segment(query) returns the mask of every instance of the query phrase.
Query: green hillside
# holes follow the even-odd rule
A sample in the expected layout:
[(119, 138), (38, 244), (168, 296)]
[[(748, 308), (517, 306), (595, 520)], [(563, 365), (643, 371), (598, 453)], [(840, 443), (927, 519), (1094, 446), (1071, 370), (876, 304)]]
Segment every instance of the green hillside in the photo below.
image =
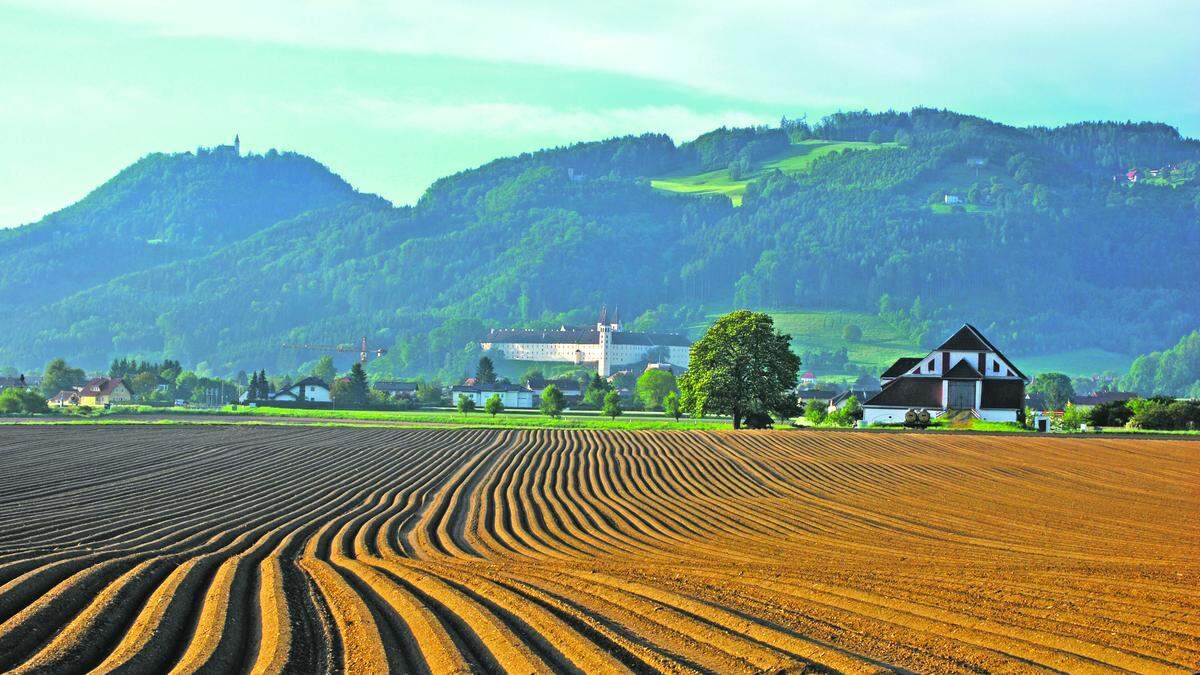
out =
[[(780, 331), (793, 335), (793, 349), (799, 352), (818, 350), (835, 350), (845, 347), (852, 363), (874, 369), (884, 369), (902, 356), (910, 356), (921, 349), (916, 343), (876, 316), (860, 312), (842, 311), (795, 311), (769, 310)], [(847, 325), (857, 325), (862, 331), (862, 339), (848, 343), (843, 336)]]
[(776, 169), (792, 176), (810, 170), (813, 162), (822, 157), (845, 150), (873, 150), (889, 147), (897, 147), (895, 143), (874, 143), (854, 141), (831, 141), (810, 139), (793, 144), (785, 151), (756, 165), (752, 173), (737, 180), (733, 179), (728, 168), (698, 173), (672, 175), (651, 179), (651, 187), (664, 191), (700, 195), (722, 194), (728, 197), (734, 206), (740, 206), (747, 187), (750, 183), (758, 180)]
[[(698, 325), (715, 308), (793, 308), (778, 314), (811, 369), (823, 374), (878, 369), (969, 320), (1011, 355), (1054, 355), (1053, 369), (1107, 367), (1107, 355), (1159, 351), (1200, 326), (1200, 288), (1197, 284), (1200, 143), (1163, 124), (1095, 122), (1052, 128), (1019, 128), (949, 111), (920, 108), (908, 112), (838, 113), (815, 125), (787, 120), (780, 127), (720, 128), (680, 145), (661, 133), (613, 138), (506, 157), (437, 180), (415, 205), (399, 207), (356, 191), (313, 159), (282, 153), (246, 156), (230, 150), (148, 156), (75, 205), (33, 224), (0, 233), (0, 304), (14, 310), (0, 337), (0, 366), (31, 373), (57, 356), (87, 368), (106, 367), (114, 357), (177, 360), (221, 376), (265, 367), (270, 373), (294, 372), (314, 354), (279, 348), (285, 342), (341, 343), (367, 339), (390, 350), (367, 366), (375, 376), (456, 378), (474, 370), (480, 336), (497, 327), (543, 328), (587, 324), (604, 303), (641, 330), (673, 331)], [(1174, 167), (1171, 186), (1113, 180), (1131, 167)], [(938, 213), (930, 208), (945, 192), (966, 196), (979, 211)], [(742, 196), (738, 209), (723, 199), (687, 199), (662, 187), (665, 180), (675, 189)], [(842, 329), (853, 320), (866, 334), (842, 355)]]

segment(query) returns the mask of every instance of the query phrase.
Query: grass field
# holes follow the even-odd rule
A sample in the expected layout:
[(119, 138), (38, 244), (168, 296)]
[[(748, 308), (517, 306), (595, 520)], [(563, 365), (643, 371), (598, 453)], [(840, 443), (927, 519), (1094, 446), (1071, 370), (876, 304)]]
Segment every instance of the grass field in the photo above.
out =
[(1200, 498), (1200, 444), (1196, 441), (817, 432), (697, 432), (188, 426), (0, 427), (5, 480), (0, 483), (0, 671), (27, 672), (689, 672), (944, 672), (1082, 671), (1191, 672), (1200, 664)]
[[(934, 214), (947, 215), (953, 212), (953, 205), (943, 204), (933, 204), (929, 207)], [(960, 205), (965, 213), (982, 213), (989, 210), (977, 204), (969, 204), (965, 203)]]
[(537, 411), (511, 411), (492, 416), (481, 411), (465, 414), (454, 411), (427, 410), (411, 411), (304, 410), (263, 407), (249, 408), (242, 405), (235, 410), (227, 405), (219, 411), (223, 415), (289, 418), (366, 420), (414, 424), (442, 424), (458, 426), (478, 426), (516, 428), (613, 429), (707, 429), (728, 428), (731, 421), (717, 418), (700, 420), (684, 418), (678, 421), (658, 413), (629, 412), (613, 419), (594, 413), (567, 413), (557, 420)]
[(791, 174), (807, 171), (815, 160), (832, 153), (847, 150), (873, 150), (888, 147), (897, 147), (894, 143), (875, 144), (855, 141), (838, 141), (808, 140), (792, 145), (787, 151), (756, 166), (750, 176), (740, 180), (733, 180), (727, 168), (698, 174), (686, 174), (660, 177), (651, 181), (651, 187), (666, 191), (702, 195), (720, 194), (729, 198), (734, 206), (739, 206), (748, 184), (762, 177), (771, 171), (778, 170)]

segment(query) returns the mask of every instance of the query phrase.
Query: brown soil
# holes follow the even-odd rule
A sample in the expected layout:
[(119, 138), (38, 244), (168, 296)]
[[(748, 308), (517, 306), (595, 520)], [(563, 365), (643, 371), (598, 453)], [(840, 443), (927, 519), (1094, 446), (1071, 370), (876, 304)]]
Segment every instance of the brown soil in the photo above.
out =
[(0, 429), (0, 671), (518, 672), (1084, 671), (1189, 672), (1200, 668), (1200, 442), (1128, 438), (748, 432), (676, 432), (266, 427), (45, 426)]

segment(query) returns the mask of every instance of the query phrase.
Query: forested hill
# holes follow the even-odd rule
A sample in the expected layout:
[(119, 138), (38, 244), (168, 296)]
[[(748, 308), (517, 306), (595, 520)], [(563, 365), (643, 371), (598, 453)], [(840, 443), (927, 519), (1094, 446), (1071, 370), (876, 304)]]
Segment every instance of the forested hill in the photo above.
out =
[(678, 146), (662, 135), (617, 138), (506, 158), (438, 180), (411, 209), (358, 194), (313, 161), (292, 155), (236, 157), (231, 152), (148, 157), (81, 202), (34, 225), (0, 234), (0, 294), (21, 297), (21, 320), (0, 335), (0, 364), (32, 369), (55, 355), (98, 368), (116, 356), (171, 357), (225, 374), (252, 368), (288, 370), (316, 356), (279, 350), (282, 341), (346, 342), (363, 334), (394, 349), (370, 368), (391, 375), (457, 375), (474, 355), (469, 344), (489, 327), (589, 322), (599, 304), (616, 305), (636, 327), (671, 329), (698, 324), (707, 312), (737, 306), (852, 310), (877, 314), (920, 342), (930, 342), (949, 326), (971, 321), (1007, 350), (1028, 354), (1092, 347), (1130, 354), (1166, 348), (1200, 325), (1200, 287), (1195, 282), (1200, 251), (1200, 144), (1161, 124), (1084, 123), (1052, 129), (1016, 128), (944, 111), (918, 109), (908, 113), (842, 113), (813, 126), (785, 120), (779, 128), (720, 129)]
[(339, 205), (364, 197), (318, 162), (298, 154), (271, 152), (262, 156), (239, 157), (230, 145), (191, 153), (149, 155), (131, 165), (77, 203), (52, 214), (34, 224), (0, 231), (0, 297), (26, 308), (41, 307), (75, 291), (91, 288), (118, 276), (171, 262), (195, 258), (241, 239), (279, 221), (307, 211)]

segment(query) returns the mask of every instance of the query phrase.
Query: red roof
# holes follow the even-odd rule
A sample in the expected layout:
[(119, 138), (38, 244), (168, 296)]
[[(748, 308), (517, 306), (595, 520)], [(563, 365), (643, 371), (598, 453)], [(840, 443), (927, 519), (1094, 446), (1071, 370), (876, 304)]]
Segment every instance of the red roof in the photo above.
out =
[(81, 394), (90, 396), (101, 395), (109, 395), (118, 386), (123, 384), (122, 378), (111, 378), (102, 377), (98, 378), (94, 378), (84, 385), (80, 392)]

